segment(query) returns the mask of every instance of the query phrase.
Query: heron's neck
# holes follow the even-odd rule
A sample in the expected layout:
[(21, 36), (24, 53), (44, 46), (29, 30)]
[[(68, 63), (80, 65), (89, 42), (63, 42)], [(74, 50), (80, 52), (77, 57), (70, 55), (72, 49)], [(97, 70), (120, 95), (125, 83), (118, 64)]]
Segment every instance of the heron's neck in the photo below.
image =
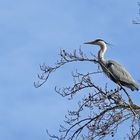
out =
[(101, 61), (104, 65), (106, 62), (104, 58), (104, 55), (107, 49), (107, 47), (105, 43), (101, 44), (100, 43), (100, 48), (101, 48), (98, 54), (98, 58), (100, 62)]

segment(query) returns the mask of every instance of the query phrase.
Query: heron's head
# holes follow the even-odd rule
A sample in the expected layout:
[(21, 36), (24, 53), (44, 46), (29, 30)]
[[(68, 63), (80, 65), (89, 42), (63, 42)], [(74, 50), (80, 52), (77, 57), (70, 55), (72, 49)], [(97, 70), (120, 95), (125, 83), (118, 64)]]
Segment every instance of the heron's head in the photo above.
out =
[(88, 44), (95, 45), (104, 46), (110, 44), (101, 39), (96, 39), (95, 41), (85, 42), (82, 44)]

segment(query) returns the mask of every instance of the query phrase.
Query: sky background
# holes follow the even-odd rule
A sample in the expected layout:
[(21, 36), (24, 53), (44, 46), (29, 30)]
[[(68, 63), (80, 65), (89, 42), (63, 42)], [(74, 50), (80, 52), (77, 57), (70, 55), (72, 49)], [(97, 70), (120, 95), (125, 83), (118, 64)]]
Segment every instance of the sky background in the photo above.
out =
[[(0, 140), (47, 140), (46, 129), (49, 129), (51, 133), (56, 133), (59, 128), (59, 125), (63, 123), (64, 117), (68, 110), (73, 109), (77, 104), (67, 100), (58, 95), (54, 91), (54, 86), (57, 85), (61, 87), (72, 83), (71, 72), (78, 67), (83, 72), (92, 71), (96, 70), (93, 64), (74, 64), (67, 66), (53, 74), (45, 85), (37, 89), (33, 86), (33, 82), (38, 80), (37, 77), (37, 73), (40, 73), (39, 65), (44, 63), (44, 62), (50, 65), (54, 64), (59, 57), (58, 55), (60, 48), (70, 51), (77, 49), (81, 46), (83, 49), (87, 49), (91, 51), (96, 55), (99, 47), (95, 48), (88, 46), (80, 45), (85, 41), (90, 41), (97, 38), (101, 38), (114, 45), (109, 48), (105, 59), (113, 59), (124, 65), (132, 74), (136, 80), (140, 80), (140, 54), (139, 56), (140, 48), (139, 46), (140, 42), (140, 25), (136, 25), (132, 24), (132, 20), (138, 17), (138, 9), (137, 0), (130, 1), (126, 0), (119, 0), (115, 1), (109, 0), (72, 0), (68, 1), (64, 0), (26, 0), (22, 1), (16, 0), (0, 0), (0, 64), (1, 65), (0, 76)], [(140, 104), (139, 97), (139, 93), (136, 92), (131, 95), (138, 104)], [(100, 78), (96, 78), (97, 82), (102, 80)], [(108, 84), (113, 84), (110, 80)], [(105, 78), (104, 77), (106, 83), (106, 76)]]

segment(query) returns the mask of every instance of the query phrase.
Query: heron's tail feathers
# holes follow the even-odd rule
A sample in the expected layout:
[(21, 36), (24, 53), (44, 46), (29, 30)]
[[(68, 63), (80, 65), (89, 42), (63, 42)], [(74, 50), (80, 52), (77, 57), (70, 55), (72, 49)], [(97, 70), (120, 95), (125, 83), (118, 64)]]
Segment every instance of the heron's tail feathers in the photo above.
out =
[(132, 91), (137, 90), (138, 92), (139, 88), (138, 85), (136, 83), (132, 83), (134, 84), (130, 86), (132, 87), (130, 87)]

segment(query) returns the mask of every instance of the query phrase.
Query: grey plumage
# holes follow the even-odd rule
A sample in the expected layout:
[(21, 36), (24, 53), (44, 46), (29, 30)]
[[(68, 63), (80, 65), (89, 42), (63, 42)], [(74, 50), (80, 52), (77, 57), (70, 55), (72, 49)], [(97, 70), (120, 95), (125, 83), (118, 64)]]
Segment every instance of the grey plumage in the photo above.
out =
[(98, 53), (98, 56), (99, 62), (105, 74), (113, 81), (119, 85), (128, 87), (129, 88), (133, 91), (135, 90), (139, 90), (139, 88), (136, 82), (128, 71), (120, 64), (115, 61), (111, 60), (106, 61), (104, 58), (104, 55), (107, 49), (107, 46), (108, 42), (107, 44), (104, 40), (100, 39), (97, 39), (97, 40), (89, 42), (85, 42), (84, 44), (99, 45), (101, 49), (100, 50)]
[(133, 91), (135, 90), (139, 90), (138, 86), (135, 81), (130, 74), (125, 68), (126, 67), (124, 67), (118, 63), (112, 60), (108, 60), (104, 68), (104, 66), (101, 66), (103, 70), (110, 79), (116, 83), (121, 85), (124, 86), (128, 87), (129, 88)]

